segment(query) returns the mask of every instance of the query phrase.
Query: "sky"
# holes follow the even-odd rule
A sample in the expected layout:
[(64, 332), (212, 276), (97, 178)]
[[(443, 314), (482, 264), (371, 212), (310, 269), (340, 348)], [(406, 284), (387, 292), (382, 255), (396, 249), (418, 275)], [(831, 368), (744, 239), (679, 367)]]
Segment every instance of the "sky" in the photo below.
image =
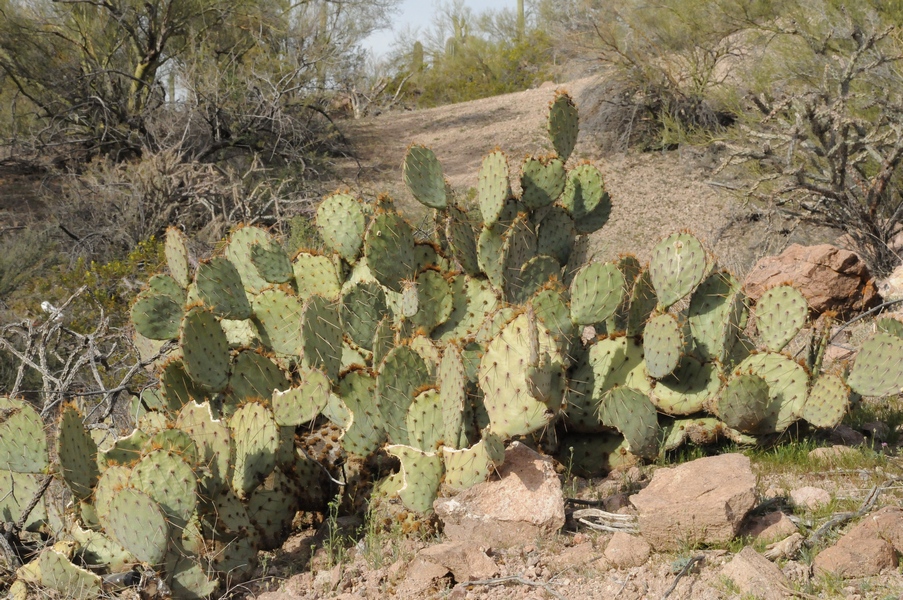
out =
[[(395, 37), (396, 33), (407, 26), (418, 27), (422, 30), (428, 29), (431, 25), (437, 2), (436, 0), (402, 0), (399, 6), (399, 10), (395, 17), (392, 29), (378, 31), (364, 41), (364, 47), (371, 49), (376, 55), (381, 55), (388, 51)], [(516, 8), (517, 0), (465, 0), (465, 4), (473, 9), (475, 13), (479, 13), (486, 9)]]

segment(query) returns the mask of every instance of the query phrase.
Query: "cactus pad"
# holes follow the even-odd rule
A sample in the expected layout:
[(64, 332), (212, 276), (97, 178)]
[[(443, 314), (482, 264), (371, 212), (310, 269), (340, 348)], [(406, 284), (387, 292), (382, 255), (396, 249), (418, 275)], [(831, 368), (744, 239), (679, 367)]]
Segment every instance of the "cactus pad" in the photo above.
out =
[(232, 362), (232, 373), (229, 380), (229, 391), (223, 402), (223, 413), (226, 417), (231, 416), (234, 411), (244, 400), (258, 398), (270, 398), (275, 390), (286, 390), (291, 384), (281, 369), (269, 358), (258, 351), (245, 350), (239, 353)]
[(408, 150), (403, 167), (403, 178), (408, 189), (419, 202), (430, 208), (439, 209), (445, 208), (447, 203), (446, 187), (440, 163), (431, 149), (418, 145), (412, 145)]
[(301, 325), (302, 359), (305, 366), (316, 369), (322, 369), (330, 379), (336, 379), (340, 368), (342, 355), (342, 334), (339, 307), (326, 298), (316, 295), (309, 298), (305, 304), (302, 312)]
[(672, 315), (666, 313), (651, 318), (644, 329), (643, 344), (647, 371), (652, 377), (660, 379), (672, 373), (677, 367), (683, 357), (687, 344), (683, 334), (682, 327)]
[(718, 366), (714, 363), (703, 363), (690, 356), (684, 356), (676, 370), (671, 374), (657, 381), (651, 395), (652, 400), (659, 410), (670, 415), (688, 415), (701, 411), (709, 400), (715, 397), (721, 387), (721, 383)]
[(196, 307), (189, 310), (183, 318), (180, 330), (180, 346), (182, 350), (182, 365), (194, 384), (213, 391), (223, 391), (228, 383), (230, 361), (228, 340), (218, 321), (212, 312), (201, 307)]
[(414, 315), (410, 317), (411, 322), (417, 327), (428, 333), (448, 319), (452, 312), (453, 302), (451, 286), (439, 272), (430, 270), (418, 275), (416, 284), (417, 304), (418, 309)]
[(251, 252), (251, 262), (263, 279), (271, 283), (277, 284), (290, 283), (294, 275), (292, 263), (285, 251), (274, 238), (266, 242), (252, 244), (250, 248)]
[(326, 405), (329, 400), (330, 390), (330, 381), (324, 372), (316, 369), (304, 370), (300, 375), (300, 383), (284, 392), (276, 390), (272, 396), (272, 404), (274, 416), (277, 424), (281, 426), (297, 426), (311, 421), (316, 418)]
[(567, 175), (562, 160), (556, 157), (541, 157), (539, 158), (528, 158), (524, 163), (522, 169), (521, 183), (522, 191), (521, 201), (529, 210), (535, 210), (550, 205), (563, 193), (567, 180)]
[(11, 471), (19, 473), (43, 473), (48, 464), (48, 454), (47, 443), (40, 414), (29, 404), (23, 401), (0, 396), (0, 470)]
[(391, 442), (401, 442), (406, 445), (410, 443), (406, 423), (407, 412), (414, 397), (414, 390), (430, 383), (430, 370), (419, 354), (409, 346), (397, 346), (389, 352), (380, 366), (377, 377), (377, 388), (379, 407), (386, 432)]
[(504, 446), (502, 438), (485, 429), (482, 439), (477, 444), (465, 449), (457, 450), (446, 446), (441, 449), (446, 470), (445, 483), (453, 490), (464, 490), (484, 481), (495, 468), (504, 462)]
[(244, 287), (250, 294), (257, 294), (268, 286), (269, 282), (261, 276), (252, 261), (251, 247), (256, 244), (269, 244), (271, 237), (266, 231), (258, 227), (247, 226), (236, 230), (232, 233), (224, 255), (233, 264), (240, 274)]
[(477, 258), (476, 241), (476, 235), (474, 229), (465, 213), (454, 205), (448, 205), (445, 234), (450, 247), (455, 257), (463, 270), (470, 275), (476, 275), (480, 271)]
[(106, 531), (124, 548), (141, 561), (154, 565), (160, 564), (164, 559), (170, 536), (170, 530), (165, 513), (149, 496), (138, 490), (126, 488), (116, 493), (110, 502), (109, 512), (103, 524)]
[(425, 452), (432, 452), (438, 449), (444, 438), (443, 410), (439, 391), (433, 387), (423, 391), (415, 396), (408, 410), (406, 418), (406, 426), (410, 442), (412, 446)]
[(313, 295), (319, 295), (332, 300), (337, 300), (341, 292), (341, 284), (336, 264), (332, 257), (308, 252), (299, 252), (292, 262), (292, 266), (299, 297), (302, 301)]
[(611, 200), (605, 188), (602, 176), (597, 168), (588, 164), (576, 166), (568, 175), (567, 182), (559, 200), (560, 205), (572, 216), (577, 233), (582, 234), (591, 234), (605, 225), (608, 221), (611, 211)]
[(477, 197), (483, 221), (487, 227), (493, 226), (498, 220), (510, 195), (508, 160), (502, 151), (497, 150), (490, 153), (483, 158), (478, 176)]
[(276, 455), (280, 441), (280, 432), (271, 412), (259, 402), (248, 402), (237, 410), (230, 420), (230, 428), (234, 445), (234, 468), (231, 486), (239, 498), (246, 499), (274, 469), (276, 464)]
[(401, 445), (391, 445), (386, 447), (387, 452), (399, 458), (401, 462), (401, 487), (397, 490), (397, 494), (406, 508), (412, 511), (423, 513), (431, 511), (441, 479), (443, 472), (443, 465), (440, 456), (434, 453), (423, 452), (415, 448)]
[(823, 373), (817, 377), (811, 388), (805, 405), (800, 416), (814, 426), (822, 428), (832, 428), (838, 426), (849, 409), (850, 390), (841, 378), (836, 375), (828, 373)]
[(766, 348), (769, 352), (780, 352), (799, 332), (807, 321), (809, 309), (807, 301), (799, 291), (792, 287), (785, 285), (772, 288), (765, 292), (757, 302), (755, 308), (756, 326)]
[(638, 456), (649, 458), (655, 457), (658, 453), (659, 430), (656, 410), (654, 405), (646, 394), (628, 387), (618, 387), (606, 393), (602, 398), (598, 408), (600, 421), (604, 424), (617, 429), (624, 437), (627, 442), (629, 451)]
[(800, 417), (808, 395), (808, 376), (804, 368), (789, 358), (780, 354), (770, 353), (752, 354), (737, 367), (735, 374), (751, 373), (760, 377), (769, 384), (769, 402), (765, 415), (753, 433), (771, 433), (782, 432)]
[(377, 401), (375, 377), (368, 370), (357, 370), (346, 373), (338, 383), (338, 394), (348, 409), (352, 419), (346, 426), (344, 434), (341, 439), (341, 443), (346, 452), (366, 456), (374, 452), (385, 439), (385, 433), (379, 406)]
[(563, 266), (567, 265), (576, 238), (577, 232), (573, 218), (562, 208), (558, 206), (550, 207), (538, 225), (537, 239), (538, 243), (537, 250), (538, 254), (552, 256)]
[[(168, 521), (173, 527), (180, 529), (184, 528), (195, 509), (197, 501), (197, 480), (190, 466), (178, 456), (166, 450), (155, 450), (145, 455), (133, 469), (129, 478), (130, 486), (144, 493), (154, 501), (165, 513)], [(115, 505), (111, 502), (111, 509)]]
[(553, 416), (549, 406), (533, 396), (528, 379), (528, 368), (537, 365), (539, 358), (539, 347), (536, 324), (525, 313), (516, 317), (504, 326), (499, 333), (488, 344), (480, 363), (479, 384), (485, 395), (485, 406), (490, 418), (492, 432), (504, 437), (526, 434), (546, 426)]
[(700, 242), (690, 234), (676, 233), (662, 240), (654, 247), (649, 268), (651, 279), (662, 307), (667, 308), (694, 290), (704, 279), (708, 265), (706, 253)]
[(856, 392), (864, 396), (883, 396), (900, 393), (903, 388), (903, 339), (894, 335), (882, 332), (874, 335), (863, 343), (847, 380), (848, 385)]
[(381, 213), (374, 218), (367, 232), (364, 245), (364, 250), (370, 270), (376, 279), (385, 287), (395, 292), (402, 292), (402, 281), (411, 279), (414, 273), (414, 238), (410, 225), (399, 215), (392, 213)]
[(140, 293), (130, 310), (131, 320), (139, 334), (149, 339), (156, 340), (168, 340), (178, 337), (179, 329), (179, 324), (183, 314), (183, 305), (170, 296), (147, 291)]
[(548, 124), (548, 132), (554, 148), (562, 162), (566, 162), (571, 154), (576, 144), (578, 133), (579, 123), (577, 109), (569, 95), (565, 93), (559, 93), (550, 105)]
[(229, 319), (238, 320), (250, 318), (252, 314), (251, 307), (244, 290), (241, 278), (235, 266), (228, 259), (221, 257), (215, 257), (201, 263), (198, 268), (195, 281), (197, 286), (197, 293), (205, 305), (211, 309), (215, 315)]
[(604, 322), (613, 315), (622, 301), (625, 285), (624, 276), (615, 263), (592, 263), (580, 269), (574, 277), (570, 285), (571, 307), (571, 319), (577, 325), (591, 325)]
[(302, 351), (302, 345), (299, 324), (303, 306), (298, 298), (281, 289), (270, 289), (259, 294), (253, 298), (253, 305), (255, 316), (255, 320), (259, 334), (263, 343), (277, 353), (295, 356), (300, 355)]
[(317, 210), (316, 221), (322, 238), (328, 247), (349, 263), (355, 263), (360, 255), (367, 221), (361, 202), (347, 194), (337, 193), (325, 198)]
[(728, 272), (717, 272), (712, 274), (703, 281), (692, 295), (688, 315), (689, 326), (695, 343), (696, 353), (704, 359), (712, 359), (725, 362), (729, 353), (737, 341), (740, 332), (745, 325), (747, 314), (746, 298), (741, 289), (740, 283)]
[(714, 408), (714, 412), (722, 419), (727, 426), (740, 431), (749, 432), (755, 431), (757, 427), (766, 414), (770, 401), (768, 383), (758, 375), (747, 373), (742, 373), (731, 378)]
[(164, 246), (166, 261), (173, 278), (178, 282), (181, 287), (187, 288), (191, 278), (186, 237), (182, 231), (174, 227), (169, 227), (166, 231)]
[(463, 422), (467, 392), (467, 376), (460, 350), (454, 343), (446, 346), (439, 365), (437, 375), (437, 383), (439, 388), (442, 429), (441, 438), (446, 446), (453, 448), (457, 446), (463, 426)]
[(97, 445), (82, 424), (82, 419), (77, 409), (68, 405), (63, 411), (59, 425), (59, 431), (57, 443), (57, 453), (60, 463), (60, 472), (63, 479), (75, 497), (81, 500), (89, 499), (99, 476), (99, 470), (97, 464)]

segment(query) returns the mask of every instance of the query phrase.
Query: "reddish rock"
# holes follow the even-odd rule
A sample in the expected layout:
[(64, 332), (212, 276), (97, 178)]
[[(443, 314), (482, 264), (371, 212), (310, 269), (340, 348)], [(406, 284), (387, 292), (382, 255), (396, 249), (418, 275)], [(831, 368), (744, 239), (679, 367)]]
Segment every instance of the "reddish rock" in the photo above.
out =
[(758, 553), (752, 547), (747, 546), (730, 561), (722, 570), (721, 575), (733, 581), (744, 595), (747, 594), (763, 600), (784, 600), (788, 583), (787, 578), (777, 566)]
[(620, 568), (625, 568), (638, 567), (644, 564), (649, 558), (651, 551), (651, 547), (646, 541), (639, 537), (622, 532), (616, 532), (606, 547), (604, 554), (605, 558), (613, 565)]
[(821, 488), (810, 486), (792, 489), (790, 493), (790, 498), (795, 506), (810, 509), (815, 509), (830, 503), (831, 499), (830, 493)]
[(460, 582), (490, 578), (498, 573), (498, 568), (494, 561), (483, 552), (479, 547), (467, 542), (455, 541), (425, 548), (418, 553), (417, 557), (433, 562), (446, 568), (452, 572), (456, 582)]
[(727, 542), (735, 536), (747, 512), (756, 504), (755, 492), (756, 478), (751, 469), (749, 458), (741, 454), (725, 454), (718, 456), (702, 458), (673, 468), (656, 470), (649, 485), (629, 499), (638, 510), (638, 522), (641, 535), (657, 550), (671, 550), (680, 548), (684, 543), (698, 543), (715, 544)]
[(819, 461), (825, 463), (832, 463), (842, 459), (846, 456), (860, 454), (857, 450), (848, 446), (840, 445), (832, 445), (834, 446), (816, 448), (808, 453), (808, 457), (813, 460)]
[(505, 547), (527, 544), (539, 537), (556, 533), (565, 524), (564, 500), (559, 479), (552, 461), (517, 441), (507, 448), (504, 463), (498, 472), (499, 478), (479, 484), (451, 498), (439, 498), (434, 503), (434, 510), (444, 525), (444, 532), (449, 540), (471, 541), (482, 546)]
[(903, 299), (903, 265), (900, 265), (888, 276), (877, 283), (878, 289), (883, 297), (887, 300), (892, 300)]
[(591, 541), (586, 541), (567, 548), (543, 558), (543, 564), (553, 572), (557, 573), (572, 569), (586, 569), (591, 571), (602, 572), (607, 571), (610, 567), (603, 554), (595, 549)]
[(797, 527), (786, 514), (780, 511), (775, 511), (767, 514), (749, 518), (744, 524), (743, 531), (743, 535), (749, 536), (757, 540), (771, 541), (787, 537), (797, 531)]
[(795, 244), (790, 246), (780, 255), (761, 259), (748, 274), (745, 283), (747, 294), (756, 301), (768, 288), (789, 282), (799, 289), (808, 300), (811, 310), (817, 314), (830, 310), (845, 314), (864, 310), (876, 304), (880, 301), (875, 283), (863, 261), (855, 253), (829, 245), (805, 246)]
[(839, 540), (835, 545), (824, 550), (815, 558), (814, 565), (816, 571), (823, 571), (846, 577), (861, 577), (874, 576), (887, 569), (895, 568), (898, 563), (897, 553), (903, 551), (903, 509), (896, 507), (885, 507), (866, 517)]

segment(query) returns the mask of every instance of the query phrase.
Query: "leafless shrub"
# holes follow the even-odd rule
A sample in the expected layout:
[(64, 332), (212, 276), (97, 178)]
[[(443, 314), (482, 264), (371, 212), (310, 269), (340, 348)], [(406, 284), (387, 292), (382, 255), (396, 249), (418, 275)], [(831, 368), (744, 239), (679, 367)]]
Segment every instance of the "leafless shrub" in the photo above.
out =
[(847, 233), (853, 245), (877, 277), (889, 273), (901, 260), (889, 245), (903, 220), (903, 181), (900, 168), (903, 161), (903, 77), (899, 69), (903, 55), (894, 27), (856, 19), (841, 10), (815, 30), (793, 24), (775, 28), (771, 54), (786, 61), (785, 72), (796, 72), (792, 81), (775, 80), (770, 87), (780, 92), (763, 91), (751, 98), (761, 117), (756, 123), (745, 126), (720, 170), (741, 165), (754, 175), (749, 193), (775, 203), (782, 211), (806, 221), (837, 228)]

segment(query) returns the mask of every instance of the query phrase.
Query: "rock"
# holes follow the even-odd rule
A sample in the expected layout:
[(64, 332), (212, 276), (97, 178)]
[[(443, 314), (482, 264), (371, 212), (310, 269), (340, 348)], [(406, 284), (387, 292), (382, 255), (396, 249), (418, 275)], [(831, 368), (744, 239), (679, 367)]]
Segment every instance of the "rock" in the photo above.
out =
[(877, 286), (879, 291), (884, 299), (888, 301), (894, 300), (903, 299), (903, 265), (900, 265), (887, 277), (878, 281)]
[(585, 541), (544, 557), (542, 563), (554, 573), (559, 573), (569, 569), (586, 569), (598, 572), (603, 572), (608, 570), (610, 566), (601, 552), (596, 551), (591, 541)]
[(790, 499), (795, 506), (813, 509), (829, 504), (831, 500), (830, 494), (825, 490), (821, 488), (810, 486), (797, 488), (790, 491)]
[(789, 518), (786, 514), (781, 511), (775, 511), (767, 514), (751, 517), (747, 519), (744, 523), (742, 534), (753, 538), (757, 540), (770, 541), (782, 538), (797, 532), (797, 527)]
[(848, 426), (842, 424), (834, 428), (830, 433), (828, 437), (833, 443), (842, 445), (855, 447), (864, 444), (866, 440), (864, 435)]
[(413, 597), (421, 594), (433, 588), (438, 580), (443, 578), (449, 573), (449, 569), (430, 560), (422, 558), (418, 556), (413, 559), (406, 570), (405, 576), (401, 579), (398, 588), (398, 597)]
[(897, 552), (903, 550), (903, 509), (895, 507), (884, 507), (864, 519), (838, 540), (836, 544), (824, 550), (816, 556), (814, 563), (815, 570), (846, 577), (867, 577), (876, 575), (884, 570), (897, 567)]
[(564, 500), (559, 479), (552, 462), (521, 443), (515, 441), (506, 450), (504, 463), (498, 471), (498, 479), (481, 483), (451, 498), (440, 498), (433, 503), (436, 514), (442, 520), (446, 537), (451, 540), (471, 541), (482, 546), (505, 547), (527, 544), (540, 537), (556, 533), (565, 524)]
[(451, 571), (456, 582), (460, 582), (484, 579), (494, 576), (498, 572), (498, 568), (494, 561), (478, 547), (469, 542), (453, 541), (425, 548), (418, 553), (417, 557), (433, 562)]
[(784, 591), (788, 585), (788, 580), (779, 568), (758, 553), (752, 547), (747, 546), (730, 561), (721, 571), (721, 575), (733, 581), (740, 589), (741, 595), (747, 595), (765, 600), (783, 600), (786, 596)]
[(679, 548), (684, 543), (718, 544), (727, 542), (735, 536), (746, 514), (756, 504), (755, 490), (756, 478), (751, 469), (749, 458), (741, 454), (725, 454), (700, 459), (672, 468), (659, 469), (655, 472), (649, 486), (629, 498), (638, 511), (638, 522), (641, 535), (657, 550), (670, 550)]
[(877, 442), (885, 442), (888, 440), (890, 432), (890, 427), (884, 422), (877, 421), (864, 424), (860, 428), (863, 433)]
[(631, 535), (623, 532), (616, 532), (606, 547), (604, 554), (605, 558), (613, 565), (619, 568), (629, 568), (642, 566), (648, 559), (651, 552), (651, 546), (644, 540), (640, 537)]
[(800, 584), (805, 584), (809, 582), (811, 577), (811, 566), (795, 561), (790, 560), (785, 563), (782, 569), (782, 573), (792, 582)]
[(828, 310), (836, 311), (842, 315), (862, 311), (880, 302), (875, 283), (864, 263), (855, 253), (826, 244), (815, 246), (804, 246), (794, 243), (778, 256), (768, 257), (759, 260), (747, 276), (745, 283), (747, 294), (756, 301), (767, 289), (789, 281), (803, 293), (814, 313), (820, 314)]
[(813, 460), (828, 463), (834, 462), (841, 459), (845, 456), (858, 454), (858, 451), (850, 447), (841, 445), (832, 445), (834, 446), (816, 448), (808, 453), (808, 457)]

